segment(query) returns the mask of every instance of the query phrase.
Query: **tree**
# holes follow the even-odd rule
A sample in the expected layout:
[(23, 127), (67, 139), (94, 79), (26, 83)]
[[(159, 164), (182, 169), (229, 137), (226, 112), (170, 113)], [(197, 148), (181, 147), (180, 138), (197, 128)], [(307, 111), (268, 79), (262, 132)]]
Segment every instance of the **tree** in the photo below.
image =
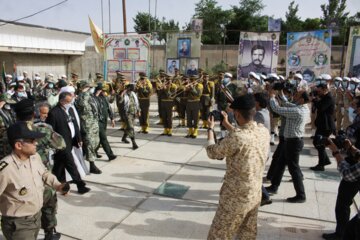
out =
[(134, 28), (137, 33), (146, 33), (150, 32), (149, 29), (149, 18), (150, 20), (150, 29), (152, 32), (157, 31), (158, 33), (158, 40), (160, 41), (164, 39), (166, 40), (166, 32), (169, 31), (179, 31), (179, 23), (172, 20), (166, 21), (165, 17), (160, 21), (156, 18), (152, 16), (150, 16), (150, 18), (148, 13), (138, 12), (134, 19), (135, 24)]
[(240, 0), (239, 6), (232, 6), (232, 10), (233, 14), (229, 22), (226, 26), (227, 32), (227, 44), (238, 44), (239, 40), (239, 29), (243, 31), (267, 31), (267, 16), (259, 15), (265, 6), (264, 5), (261, 0)]
[(199, 18), (203, 19), (204, 31), (202, 35), (202, 42), (205, 44), (220, 44), (224, 38), (222, 36), (223, 32), (223, 26), (225, 26), (229, 18), (229, 15), (231, 15), (231, 11), (226, 10), (222, 10), (222, 8), (217, 5), (217, 1), (213, 0), (201, 0), (196, 4), (194, 18)]
[(328, 0), (330, 4), (323, 4), (321, 5), (321, 9), (323, 13), (323, 17), (321, 18), (321, 22), (323, 27), (327, 28), (329, 24), (333, 21), (337, 23), (339, 27), (339, 36), (337, 37), (333, 37), (333, 44), (342, 44), (347, 30), (347, 21), (349, 13), (350, 12), (345, 12), (346, 6), (346, 0)]
[(291, 1), (288, 7), (288, 10), (285, 15), (285, 22), (282, 22), (282, 31), (280, 37), (280, 44), (286, 44), (286, 42), (287, 32), (291, 32), (302, 31), (303, 29), (303, 23), (298, 15), (298, 4), (295, 5), (295, 1)]
[(303, 23), (302, 30), (304, 31), (308, 31), (315, 30), (323, 28), (321, 24), (321, 22), (320, 18), (307, 18)]
[(360, 25), (360, 12), (358, 12), (352, 16), (348, 18), (347, 22), (347, 26), (355, 26)]

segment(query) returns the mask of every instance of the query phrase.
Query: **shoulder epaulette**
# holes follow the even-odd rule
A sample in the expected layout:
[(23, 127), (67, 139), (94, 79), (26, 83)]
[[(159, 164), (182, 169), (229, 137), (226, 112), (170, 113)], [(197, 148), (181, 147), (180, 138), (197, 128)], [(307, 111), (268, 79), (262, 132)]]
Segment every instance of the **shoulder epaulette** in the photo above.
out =
[(0, 172), (8, 166), (8, 163), (4, 161), (1, 161), (0, 164)]

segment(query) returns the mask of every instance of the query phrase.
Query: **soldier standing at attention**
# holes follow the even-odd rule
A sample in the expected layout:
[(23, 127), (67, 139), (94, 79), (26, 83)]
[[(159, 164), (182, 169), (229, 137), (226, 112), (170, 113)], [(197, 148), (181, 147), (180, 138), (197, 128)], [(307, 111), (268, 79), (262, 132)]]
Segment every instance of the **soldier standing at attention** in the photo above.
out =
[(30, 130), (29, 125), (25, 122), (18, 122), (9, 127), (7, 133), (10, 144), (13, 150), (12, 153), (0, 161), (0, 211), (2, 216), (1, 223), (2, 232), (7, 240), (36, 240), (40, 229), (41, 213), (41, 209), (43, 205), (43, 200), (44, 184), (50, 186), (58, 191), (65, 193), (69, 190), (68, 184), (61, 184), (54, 175), (50, 173), (43, 164), (40, 156), (36, 152), (36, 147), (38, 139), (42, 138), (46, 134)]
[(90, 173), (101, 174), (101, 170), (97, 168), (95, 164), (96, 156), (96, 150), (98, 146), (100, 141), (99, 136), (98, 108), (96, 100), (90, 92), (90, 88), (95, 86), (85, 80), (81, 80), (78, 85), (80, 92), (77, 99), (75, 103), (76, 108), (79, 114), (81, 125), (81, 132), (83, 140), (84, 145), (83, 147), (86, 158), (86, 160), (90, 162)]
[(254, 96), (247, 94), (236, 98), (230, 106), (233, 110), (236, 121), (239, 127), (235, 128), (228, 122), (227, 115), (224, 111), (222, 113), (224, 117), (223, 125), (229, 130), (229, 134), (219, 143), (215, 143), (214, 138), (214, 128), (215, 124), (213, 116), (208, 119), (209, 124), (207, 154), (210, 159), (222, 159), (226, 157), (227, 168), (220, 193), (219, 205), (208, 234), (208, 240), (223, 239), (238, 239), (255, 240), (257, 233), (257, 214), (261, 199), (262, 176), (269, 150), (269, 143), (270, 139), (269, 130), (265, 128), (262, 124), (257, 124), (253, 119), (256, 113)]
[(203, 85), (197, 81), (196, 77), (195, 76), (191, 76), (190, 78), (190, 82), (185, 88), (186, 93), (187, 97), (187, 102), (186, 109), (187, 121), (188, 133), (185, 138), (196, 138), (198, 134), (198, 125), (200, 109), (200, 98), (202, 94), (203, 90)]
[(163, 123), (163, 119), (161, 113), (161, 96), (160, 92), (164, 84), (166, 75), (164, 71), (165, 70), (159, 70), (159, 76), (156, 78), (155, 82), (156, 90), (158, 102), (158, 111), (160, 120), (159, 121), (157, 124), (158, 125), (162, 125)]
[(200, 99), (201, 107), (200, 111), (201, 113), (202, 124), (202, 128), (208, 128), (208, 125), (207, 120), (210, 112), (210, 108), (213, 104), (214, 102), (215, 90), (214, 83), (209, 81), (209, 77), (208, 73), (203, 72), (203, 83), (202, 81), (203, 88), (203, 92)]
[(176, 91), (177, 87), (172, 81), (170, 76), (167, 76), (164, 84), (162, 88), (159, 92), (159, 93), (161, 97), (161, 113), (163, 121), (164, 130), (162, 134), (161, 135), (173, 136), (172, 135), (172, 119), (173, 121), (172, 114), (173, 116), (172, 111), (174, 104), (174, 95)]
[(141, 132), (147, 134), (149, 130), (149, 116), (150, 98), (152, 90), (152, 85), (149, 79), (146, 78), (146, 73), (142, 72), (139, 74), (140, 78), (137, 83), (135, 89), (136, 92), (138, 97), (140, 108), (140, 115), (139, 119), (141, 128)]

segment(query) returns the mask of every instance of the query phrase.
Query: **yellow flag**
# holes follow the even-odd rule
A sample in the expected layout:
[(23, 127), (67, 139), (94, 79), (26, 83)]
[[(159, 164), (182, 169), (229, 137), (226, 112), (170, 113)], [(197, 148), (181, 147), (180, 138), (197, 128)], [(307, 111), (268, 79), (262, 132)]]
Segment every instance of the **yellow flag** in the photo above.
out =
[(97, 27), (89, 17), (89, 21), (91, 33), (94, 43), (96, 52), (99, 53), (103, 53), (104, 51), (103, 41), (103, 37), (101, 29)]

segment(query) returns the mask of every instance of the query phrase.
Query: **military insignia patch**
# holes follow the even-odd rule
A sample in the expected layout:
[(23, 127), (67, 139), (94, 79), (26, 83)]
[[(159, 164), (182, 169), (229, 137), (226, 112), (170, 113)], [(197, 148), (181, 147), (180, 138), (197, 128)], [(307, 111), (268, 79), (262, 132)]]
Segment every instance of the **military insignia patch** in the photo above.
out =
[(26, 187), (22, 187), (19, 192), (19, 195), (22, 196), (26, 195), (28, 193), (28, 189), (27, 191)]
[(4, 162), (0, 162), (0, 171), (1, 171), (7, 167), (8, 165), (8, 163)]

